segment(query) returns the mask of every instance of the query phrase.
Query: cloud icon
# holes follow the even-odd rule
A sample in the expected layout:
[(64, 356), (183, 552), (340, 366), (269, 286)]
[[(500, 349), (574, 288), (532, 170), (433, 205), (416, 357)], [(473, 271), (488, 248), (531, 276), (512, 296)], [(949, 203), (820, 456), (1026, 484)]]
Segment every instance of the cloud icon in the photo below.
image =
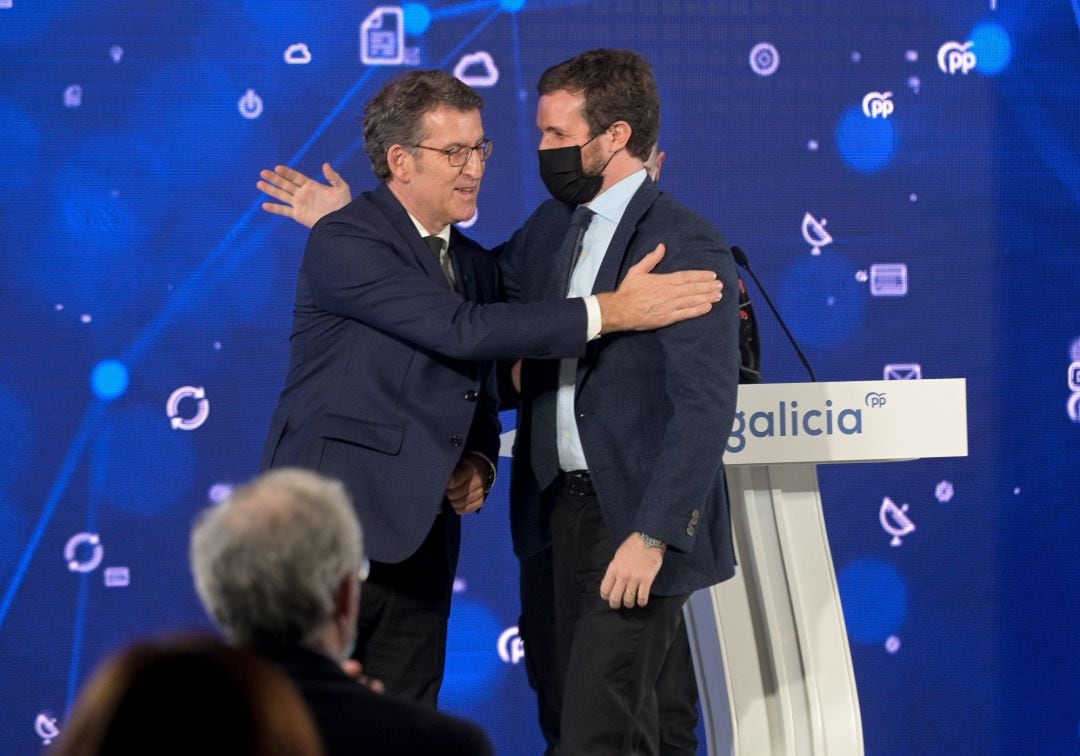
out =
[[(499, 72), (491, 55), (485, 51), (479, 51), (475, 53), (467, 54), (454, 66), (453, 75), (467, 85), (474, 87), (492, 87), (498, 82)], [(475, 66), (482, 66), (482, 73), (468, 70)]]
[(284, 53), (284, 59), (287, 64), (308, 64), (312, 59), (310, 51), (305, 43), (296, 43), (289, 46)]

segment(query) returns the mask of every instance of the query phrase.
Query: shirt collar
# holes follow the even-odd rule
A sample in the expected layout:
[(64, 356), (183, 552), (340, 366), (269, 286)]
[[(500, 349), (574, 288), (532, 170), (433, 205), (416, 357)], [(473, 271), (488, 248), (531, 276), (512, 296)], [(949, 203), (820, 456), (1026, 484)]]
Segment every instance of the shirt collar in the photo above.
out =
[(647, 174), (644, 167), (626, 177), (610, 187), (589, 203), (588, 207), (596, 214), (614, 224), (618, 224), (630, 201), (642, 184)]
[[(422, 239), (432, 235), (417, 218), (407, 211), (410, 218)], [(450, 231), (451, 226), (447, 224), (438, 234), (433, 234), (444, 241), (446, 245), (446, 249), (449, 249)]]

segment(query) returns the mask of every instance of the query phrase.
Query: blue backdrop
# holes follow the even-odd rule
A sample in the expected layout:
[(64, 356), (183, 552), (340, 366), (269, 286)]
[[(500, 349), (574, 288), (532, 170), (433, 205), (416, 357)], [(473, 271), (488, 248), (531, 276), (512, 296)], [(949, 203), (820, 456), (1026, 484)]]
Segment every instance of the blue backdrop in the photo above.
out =
[[(669, 155), (660, 185), (711, 219), (751, 260), (825, 380), (967, 377), (970, 457), (822, 471), (826, 515), (851, 641), (869, 754), (1068, 754), (1080, 752), (1080, 604), (1077, 600), (1080, 447), (1080, 0), (775, 1), (467, 0), (380, 6), (366, 0), (185, 0), (0, 0), (0, 303), (3, 319), (0, 414), (0, 753), (35, 753), (63, 721), (79, 685), (103, 656), (141, 635), (207, 625), (194, 595), (186, 561), (187, 534), (195, 513), (252, 474), (286, 365), (293, 283), (306, 232), (259, 209), (256, 171), (286, 162), (312, 175), (329, 159), (358, 190), (373, 185), (354, 118), (379, 85), (408, 66), (440, 67), (473, 82), (485, 99), (484, 125), (496, 144), (471, 234), (484, 243), (503, 241), (545, 196), (536, 171), (535, 81), (546, 67), (592, 46), (634, 47), (653, 60), (664, 100), (662, 145)], [(516, 571), (507, 531), (504, 459), (502, 483), (482, 515), (467, 518), (443, 704), (484, 724), (502, 754), (538, 753), (540, 739), (516, 639)], [(767, 381), (803, 380), (803, 372), (757, 296)]]

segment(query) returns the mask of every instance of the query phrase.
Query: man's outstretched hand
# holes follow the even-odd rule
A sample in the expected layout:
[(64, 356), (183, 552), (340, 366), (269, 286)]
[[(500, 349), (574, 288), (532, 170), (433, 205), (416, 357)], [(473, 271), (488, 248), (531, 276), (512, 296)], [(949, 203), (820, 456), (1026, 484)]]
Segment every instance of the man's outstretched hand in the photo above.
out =
[(260, 173), (261, 180), (256, 183), (258, 189), (279, 202), (264, 202), (262, 208), (268, 212), (290, 218), (311, 229), (322, 216), (346, 206), (351, 200), (351, 191), (349, 185), (327, 162), (321, 168), (329, 184), (323, 184), (294, 169), (279, 165), (272, 171), (263, 169)]
[(652, 330), (706, 314), (722, 297), (723, 285), (713, 270), (690, 270), (661, 274), (650, 273), (663, 258), (666, 250), (664, 244), (658, 244), (656, 248), (630, 269), (616, 291), (598, 295), (602, 316), (602, 333)]

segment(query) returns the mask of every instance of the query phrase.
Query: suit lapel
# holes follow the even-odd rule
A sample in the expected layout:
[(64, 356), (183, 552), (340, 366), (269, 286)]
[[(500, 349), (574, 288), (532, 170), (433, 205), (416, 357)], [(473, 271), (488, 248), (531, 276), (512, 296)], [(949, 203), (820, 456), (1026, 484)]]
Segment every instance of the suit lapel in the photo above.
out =
[[(539, 261), (543, 268), (542, 280), (544, 284), (540, 291), (538, 301), (554, 301), (566, 298), (565, 284), (568, 280), (572, 262), (572, 246), (567, 243), (566, 238), (575, 206), (559, 202), (550, 204), (552, 218), (539, 224), (536, 233), (544, 234), (545, 238), (539, 243), (549, 246), (550, 251), (540, 250)], [(551, 255), (545, 260), (541, 259), (547, 255)]]
[[(630, 262), (628, 257), (640, 222), (659, 195), (659, 191), (651, 180), (646, 178), (632, 198), (625, 211), (607, 248), (604, 259), (598, 272), (592, 291), (593, 295), (614, 291)], [(577, 392), (580, 393), (583, 383), (597, 360), (605, 339), (598, 339), (588, 343), (585, 357), (578, 361), (577, 380)]]
[(481, 301), (474, 261), (472, 256), (464, 254), (460, 246), (460, 233), (455, 227), (451, 227), (449, 251), (453, 265), (458, 292), (466, 299), (472, 301)]
[(384, 182), (374, 190), (366, 194), (387, 219), (401, 242), (425, 273), (446, 283), (446, 278), (437, 260), (418, 233), (408, 213)]
[(647, 177), (628, 204), (605, 254), (604, 260), (599, 270), (592, 290), (593, 294), (614, 291), (617, 287), (631, 244), (639, 223), (659, 194), (655, 185)]

